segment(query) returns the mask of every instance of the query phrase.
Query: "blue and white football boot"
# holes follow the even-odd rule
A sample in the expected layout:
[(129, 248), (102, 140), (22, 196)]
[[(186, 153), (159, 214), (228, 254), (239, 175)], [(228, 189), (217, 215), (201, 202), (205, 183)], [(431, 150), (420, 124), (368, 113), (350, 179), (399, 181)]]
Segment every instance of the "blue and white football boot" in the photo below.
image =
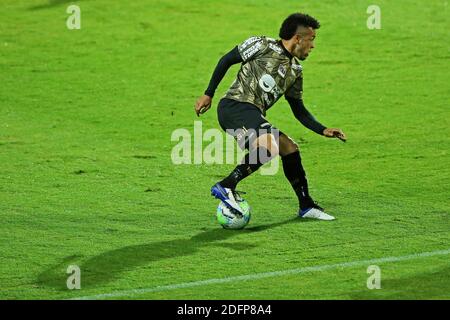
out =
[(331, 216), (323, 211), (325, 210), (316, 203), (314, 203), (311, 207), (303, 210), (300, 209), (298, 215), (303, 218), (309, 218), (321, 220), (329, 220), (327, 221), (335, 220), (335, 217)]
[(238, 193), (234, 190), (227, 188), (222, 187), (219, 183), (216, 183), (211, 189), (211, 195), (218, 199), (219, 199), (228, 207), (234, 211), (238, 214), (242, 215), (244, 214), (244, 210), (240, 207), (239, 203), (242, 199)]

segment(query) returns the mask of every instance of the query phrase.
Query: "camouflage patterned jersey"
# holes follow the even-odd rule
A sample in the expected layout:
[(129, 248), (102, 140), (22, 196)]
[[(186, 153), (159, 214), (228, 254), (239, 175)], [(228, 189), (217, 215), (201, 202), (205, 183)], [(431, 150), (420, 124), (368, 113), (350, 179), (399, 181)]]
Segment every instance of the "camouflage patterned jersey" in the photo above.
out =
[(238, 73), (237, 78), (226, 93), (224, 97), (230, 99), (253, 104), (260, 108), (264, 115), (269, 108), (284, 94), (287, 96), (299, 99), (302, 99), (302, 68), (297, 58), (292, 56), (277, 40), (263, 36), (258, 37), (251, 37), (238, 46), (239, 52), (243, 60), (241, 67)]

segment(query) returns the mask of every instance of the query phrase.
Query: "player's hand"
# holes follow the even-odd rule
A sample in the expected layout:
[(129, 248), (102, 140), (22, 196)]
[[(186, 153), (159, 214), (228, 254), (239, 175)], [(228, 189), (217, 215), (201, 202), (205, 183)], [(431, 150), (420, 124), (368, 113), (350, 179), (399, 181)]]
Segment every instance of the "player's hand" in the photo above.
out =
[(332, 138), (337, 138), (344, 142), (345, 142), (347, 138), (345, 134), (341, 129), (337, 128), (325, 128), (323, 132), (324, 136)]
[(208, 110), (211, 106), (212, 100), (212, 98), (207, 95), (202, 95), (197, 101), (195, 105), (195, 111), (198, 117), (201, 113), (202, 114)]

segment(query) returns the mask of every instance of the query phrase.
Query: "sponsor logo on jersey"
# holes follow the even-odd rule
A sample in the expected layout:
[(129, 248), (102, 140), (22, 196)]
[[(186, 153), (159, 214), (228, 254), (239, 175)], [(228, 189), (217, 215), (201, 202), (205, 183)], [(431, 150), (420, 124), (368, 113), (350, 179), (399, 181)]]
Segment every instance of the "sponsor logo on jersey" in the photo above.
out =
[(255, 42), (259, 41), (260, 39), (261, 41), (261, 37), (252, 37), (248, 39), (242, 43), (239, 47), (241, 49), (249, 46)]
[(292, 64), (292, 66), (291, 66), (293, 70), (298, 71), (302, 71), (302, 66), (299, 64)]
[(279, 46), (273, 43), (269, 43), (269, 47), (273, 50), (279, 54), (282, 54), (283, 51), (282, 50)]
[(265, 93), (266, 92), (271, 92), (274, 88), (276, 85), (275, 79), (270, 75), (269, 74), (265, 74), (260, 78), (259, 83), (259, 85)]
[(267, 93), (265, 92), (264, 91), (263, 98), (266, 105), (270, 105), (271, 103), (271, 102)]
[(260, 79), (258, 83), (264, 92), (262, 96), (267, 106), (268, 105), (269, 106), (281, 96), (282, 94), (281, 90), (278, 87), (275, 80), (272, 76), (268, 74), (264, 74)]
[(247, 60), (260, 50), (262, 45), (262, 41), (259, 41), (243, 51), (242, 56), (243, 60)]

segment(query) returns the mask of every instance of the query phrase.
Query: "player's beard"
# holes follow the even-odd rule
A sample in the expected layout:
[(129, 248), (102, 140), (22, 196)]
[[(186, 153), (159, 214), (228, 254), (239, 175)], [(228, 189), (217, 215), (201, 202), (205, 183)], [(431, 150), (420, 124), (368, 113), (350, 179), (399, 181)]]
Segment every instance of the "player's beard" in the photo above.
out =
[(293, 51), (294, 56), (301, 60), (305, 60), (307, 58), (308, 54), (307, 52), (303, 52), (303, 51), (302, 47), (298, 44), (297, 43)]
[(299, 59), (303, 61), (303, 60), (307, 60), (306, 59), (309, 55), (309, 51), (305, 51), (300, 49), (300, 54)]
[(306, 53), (300, 53), (300, 54), (296, 56), (299, 60), (303, 61), (307, 59), (306, 58), (308, 57), (308, 54)]

